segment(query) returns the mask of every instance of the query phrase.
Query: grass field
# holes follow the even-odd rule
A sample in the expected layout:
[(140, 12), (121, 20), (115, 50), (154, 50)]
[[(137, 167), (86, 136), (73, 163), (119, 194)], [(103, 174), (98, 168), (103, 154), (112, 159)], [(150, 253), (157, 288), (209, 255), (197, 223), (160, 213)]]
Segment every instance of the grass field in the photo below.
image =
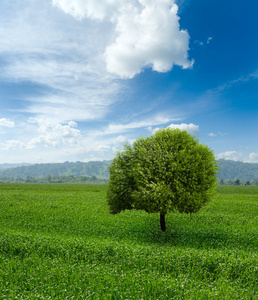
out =
[(258, 299), (258, 187), (241, 187), (219, 186), (213, 201), (195, 215), (171, 214), (167, 216), (167, 233), (160, 232), (159, 218), (158, 214), (148, 214), (142, 211), (126, 211), (117, 215), (109, 215), (106, 200), (106, 185), (10, 184), (0, 184), (0, 299), (155, 299)]

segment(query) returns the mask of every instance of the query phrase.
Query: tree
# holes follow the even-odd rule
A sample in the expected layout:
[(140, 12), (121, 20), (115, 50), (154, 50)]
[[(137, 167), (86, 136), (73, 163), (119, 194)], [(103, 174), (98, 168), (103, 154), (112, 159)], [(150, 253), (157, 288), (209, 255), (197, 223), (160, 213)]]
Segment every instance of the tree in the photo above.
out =
[(53, 179), (51, 175), (48, 175), (47, 177), (47, 181), (50, 183)]
[(166, 232), (165, 215), (170, 212), (177, 211), (181, 213), (196, 213), (203, 205), (209, 201), (216, 187), (217, 177), (216, 179), (217, 165), (213, 153), (206, 145), (202, 144), (194, 137), (185, 131), (169, 128), (157, 131), (153, 136), (145, 138), (138, 138), (132, 145), (126, 144), (123, 152), (118, 152), (110, 166), (110, 180), (107, 194), (110, 213), (115, 214), (127, 209), (137, 209), (144, 210), (149, 213), (160, 213), (160, 220), (161, 230)]
[(239, 179), (235, 179), (234, 184), (236, 185), (240, 185), (240, 180)]

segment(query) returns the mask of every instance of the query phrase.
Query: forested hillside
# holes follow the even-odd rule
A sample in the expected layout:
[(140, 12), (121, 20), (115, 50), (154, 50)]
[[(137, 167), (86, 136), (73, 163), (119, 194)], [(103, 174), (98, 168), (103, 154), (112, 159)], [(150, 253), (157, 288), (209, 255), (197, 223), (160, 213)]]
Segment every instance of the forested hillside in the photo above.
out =
[(219, 159), (219, 167), (221, 168), (219, 171), (218, 178), (220, 179), (233, 180), (237, 178), (238, 179), (242, 181), (247, 180), (258, 180), (258, 164), (256, 163), (248, 163), (225, 160), (221, 159), (220, 161)]
[[(28, 180), (31, 178), (48, 178), (48, 181), (52, 180), (48, 177), (50, 176), (54, 177), (56, 181), (62, 177), (89, 177), (84, 179), (85, 182), (90, 178), (95, 178), (102, 180), (108, 180), (109, 176), (108, 168), (111, 162), (112, 161), (93, 161), (88, 163), (80, 162), (53, 163), (29, 165), (6, 169), (7, 165), (0, 165), (0, 181), (21, 181)], [(258, 163), (247, 163), (224, 160), (219, 160), (219, 169), (218, 178), (225, 180), (233, 180), (237, 178), (242, 182), (249, 180), (250, 181), (258, 181)]]
[(78, 177), (82, 176), (91, 177), (96, 177), (99, 179), (108, 179), (109, 175), (108, 169), (110, 162), (108, 161), (104, 161), (100, 162), (96, 161), (95, 161), (85, 163), (81, 162), (74, 162), (56, 163), (38, 164), (0, 170), (0, 180), (5, 180), (10, 179), (15, 180), (31, 178), (47, 178), (48, 176), (57, 177), (67, 177), (71, 176)]
[(11, 168), (14, 168), (24, 166), (28, 166), (33, 164), (25, 163), (20, 163), (14, 164), (16, 163), (10, 164), (6, 163), (4, 164), (0, 164), (0, 170)]

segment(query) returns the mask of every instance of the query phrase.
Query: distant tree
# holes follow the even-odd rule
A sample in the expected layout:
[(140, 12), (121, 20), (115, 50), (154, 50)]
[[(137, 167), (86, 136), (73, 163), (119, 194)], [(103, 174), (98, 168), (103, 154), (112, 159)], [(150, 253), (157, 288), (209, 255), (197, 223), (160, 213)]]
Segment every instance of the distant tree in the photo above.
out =
[(97, 177), (93, 175), (93, 176), (90, 177), (90, 181), (98, 181)]
[(245, 185), (247, 186), (251, 185), (250, 181), (246, 181)]
[(222, 179), (220, 179), (219, 183), (220, 185), (224, 185), (224, 180)]
[(144, 210), (149, 213), (160, 213), (160, 223), (162, 232), (166, 230), (165, 215), (170, 212), (177, 211), (181, 213), (196, 213), (203, 205), (209, 201), (216, 187), (217, 177), (216, 179), (217, 166), (213, 152), (206, 145), (200, 144), (197, 139), (185, 131), (169, 129), (158, 130), (153, 136), (145, 138), (138, 138), (133, 145), (125, 145), (123, 152), (119, 152), (113, 161), (110, 167), (110, 181), (107, 196), (111, 214), (115, 214), (127, 209), (135, 209)]
[(240, 180), (239, 179), (235, 179), (234, 184), (236, 185), (240, 185)]
[(53, 179), (51, 175), (48, 175), (47, 177), (47, 181), (50, 183)]
[(31, 177), (32, 176), (27, 176), (26, 181), (28, 183), (36, 182), (35, 178)]

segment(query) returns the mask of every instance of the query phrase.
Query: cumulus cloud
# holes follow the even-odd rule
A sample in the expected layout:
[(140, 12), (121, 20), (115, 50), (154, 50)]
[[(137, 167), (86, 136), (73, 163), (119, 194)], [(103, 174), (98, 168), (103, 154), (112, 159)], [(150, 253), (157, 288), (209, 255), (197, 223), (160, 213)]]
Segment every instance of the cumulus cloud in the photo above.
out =
[(247, 162), (252, 163), (258, 163), (258, 153), (250, 153), (249, 158), (247, 161)]
[[(185, 130), (192, 134), (197, 136), (199, 133), (199, 125), (196, 125), (192, 123), (188, 124), (183, 123), (179, 124), (172, 124), (167, 127), (170, 128), (176, 129)], [(154, 133), (162, 128), (156, 127), (157, 128), (148, 127), (147, 130), (152, 133)]]
[(175, 129), (185, 130), (194, 135), (198, 135), (199, 133), (199, 125), (196, 125), (192, 123), (188, 124), (183, 123), (181, 124), (172, 124), (167, 127), (169, 127)]
[(91, 0), (86, 1), (80, 0), (52, 0), (52, 4), (67, 13), (78, 19), (88, 18), (96, 20), (107, 21), (111, 22), (114, 26), (116, 37), (106, 48), (104, 52), (104, 57), (106, 64), (107, 71), (115, 74), (123, 78), (131, 78), (142, 71), (145, 67), (152, 67), (153, 70), (160, 72), (166, 72), (172, 69), (173, 65), (178, 65), (184, 68), (190, 68), (194, 62), (188, 60), (189, 40), (189, 35), (187, 31), (180, 29), (179, 20), (177, 13), (178, 7), (173, 0), (130, 0), (126, 1), (120, 0), (97, 1)]
[(242, 158), (243, 154), (236, 151), (226, 151), (221, 153), (220, 152), (217, 156), (217, 159), (222, 159), (229, 160), (238, 161)]
[(2, 150), (23, 149), (30, 150), (35, 149), (42, 146), (55, 148), (61, 146), (67, 145), (69, 146), (73, 146), (77, 145), (81, 136), (80, 130), (73, 128), (77, 126), (77, 123), (73, 121), (70, 121), (66, 124), (62, 124), (58, 122), (51, 119), (30, 118), (28, 123), (36, 124), (39, 136), (33, 138), (28, 141), (14, 140), (9, 140), (4, 143), (0, 143), (0, 147)]
[(0, 149), (2, 150), (4, 150), (8, 151), (14, 149), (18, 149), (16, 148), (20, 149), (24, 147), (24, 145), (21, 141), (17, 140), (9, 140), (5, 142), (0, 144)]
[[(115, 102), (121, 99), (121, 94), (127, 87), (123, 80), (117, 80), (117, 76), (129, 78), (149, 67), (159, 72), (165, 72), (175, 65), (187, 68), (193, 63), (188, 59), (189, 36), (186, 30), (181, 30), (175, 0), (60, 0), (43, 1), (27, 0), (8, 0), (2, 2), (0, 33), (1, 37), (0, 52), (3, 61), (0, 78), (4, 82), (29, 84), (32, 88), (15, 102), (17, 118), (23, 114), (23, 119), (15, 123), (7, 119), (0, 119), (0, 126), (17, 127), (4, 139), (10, 139), (0, 143), (1, 149), (6, 149), (2, 161), (15, 159), (22, 161), (49, 161), (52, 154), (52, 161), (61, 160), (61, 151), (66, 161), (65, 150), (73, 160), (80, 148), (83, 154), (89, 144), (94, 146), (88, 150), (96, 153), (107, 153), (111, 157), (115, 145), (123, 142), (122, 136), (114, 143), (114, 138), (125, 132), (131, 132), (150, 127), (165, 126), (173, 122), (180, 122), (181, 119), (152, 116), (146, 120), (135, 120), (135, 116), (126, 115), (131, 120), (122, 124), (115, 120), (100, 133), (94, 134), (99, 128), (90, 129), (90, 122), (87, 132), (80, 131), (71, 120), (80, 121), (103, 120), (100, 124), (107, 122), (105, 118), (111, 111)], [(31, 119), (29, 124), (25, 123), (27, 113), (38, 118)], [(96, 142), (101, 134), (101, 146)], [(14, 149), (12, 157), (9, 149)], [(2, 128), (1, 135), (7, 131)], [(19, 156), (14, 152), (18, 148)], [(79, 159), (85, 159), (83, 155)], [(148, 109), (149, 113), (153, 108)]]
[(81, 136), (79, 129), (72, 128), (77, 126), (76, 122), (72, 121), (68, 122), (68, 124), (64, 125), (49, 119), (45, 120), (46, 119), (31, 118), (29, 121), (38, 125), (38, 132), (41, 134), (37, 137), (32, 139), (25, 147), (29, 149), (34, 149), (36, 146), (57, 147), (61, 145), (68, 145), (72, 146), (76, 144)]
[(5, 118), (1, 118), (0, 121), (0, 126), (12, 128), (14, 127), (14, 122), (9, 120)]

